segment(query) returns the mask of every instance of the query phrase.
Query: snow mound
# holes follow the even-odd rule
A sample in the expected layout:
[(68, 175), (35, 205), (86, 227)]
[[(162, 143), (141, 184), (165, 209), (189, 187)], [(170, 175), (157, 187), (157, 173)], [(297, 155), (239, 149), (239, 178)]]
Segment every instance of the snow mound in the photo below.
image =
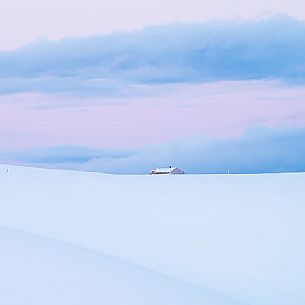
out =
[(99, 304), (116, 305), (120, 304), (129, 305), (141, 304), (150, 305), (177, 305), (200, 305), (204, 304), (219, 305), (237, 305), (237, 303), (194, 286), (110, 257), (92, 251), (49, 239), (5, 228), (0, 228), (0, 249), (1, 253), (0, 268), (1, 272), (0, 281), (0, 296), (1, 304), (12, 305), (20, 305), (25, 304), (38, 305), (42, 304), (47, 305), (65, 305), (69, 304), (78, 305)]

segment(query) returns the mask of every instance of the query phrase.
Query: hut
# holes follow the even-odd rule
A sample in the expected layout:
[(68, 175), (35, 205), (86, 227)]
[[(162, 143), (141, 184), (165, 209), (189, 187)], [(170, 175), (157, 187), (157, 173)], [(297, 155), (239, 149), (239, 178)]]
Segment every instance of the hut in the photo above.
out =
[(185, 174), (185, 172), (177, 167), (168, 166), (170, 167), (166, 168), (158, 168), (150, 171), (150, 174), (153, 175), (180, 175)]

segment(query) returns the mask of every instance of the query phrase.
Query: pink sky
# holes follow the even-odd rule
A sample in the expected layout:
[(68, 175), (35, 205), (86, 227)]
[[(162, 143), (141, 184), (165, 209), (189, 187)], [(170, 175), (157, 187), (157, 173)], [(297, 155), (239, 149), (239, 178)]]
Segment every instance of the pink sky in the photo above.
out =
[(0, 33), (0, 50), (11, 49), (27, 44), (43, 37), (55, 40), (70, 36), (87, 36), (93, 34), (107, 33), (116, 30), (132, 30), (141, 28), (148, 25), (167, 23), (178, 21), (187, 22), (202, 21), (214, 19), (232, 18), (237, 19), (262, 18), (280, 13), (288, 14), (298, 19), (305, 19), (304, 0), (212, 0), (181, 0), (177, 1), (171, 0), (102, 0), (11, 0), (1, 2), (0, 18), (1, 22)]
[[(240, 136), (248, 127), (263, 126), (275, 127), (284, 126), (305, 126), (305, 86), (284, 86), (277, 82), (257, 81), (246, 81), (234, 82), (230, 81), (198, 85), (160, 86), (150, 88), (152, 93), (150, 97), (137, 95), (133, 97), (113, 98), (90, 97), (81, 99), (66, 96), (33, 94), (5, 95), (0, 96), (0, 134), (1, 138), (0, 149), (18, 149), (58, 145), (82, 145), (100, 148), (134, 148), (195, 135), (225, 137), (231, 137)], [(58, 104), (62, 106), (53, 108), (47, 105)]]

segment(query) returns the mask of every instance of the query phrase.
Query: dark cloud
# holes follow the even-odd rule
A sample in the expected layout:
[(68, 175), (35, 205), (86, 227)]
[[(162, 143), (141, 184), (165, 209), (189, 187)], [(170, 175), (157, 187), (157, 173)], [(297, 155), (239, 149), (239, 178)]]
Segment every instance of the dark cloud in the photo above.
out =
[(90, 92), (94, 94), (103, 94), (112, 91), (116, 92), (117, 86), (122, 87), (129, 83), (143, 83), (147, 84), (164, 83), (199, 82), (220, 80), (253, 79), (279, 79), (294, 82), (303, 82), (305, 78), (305, 23), (286, 16), (278, 16), (272, 19), (255, 21), (232, 21), (196, 23), (190, 24), (176, 23), (163, 26), (148, 27), (142, 31), (126, 33), (122, 32), (117, 32), (110, 35), (81, 38), (68, 38), (57, 42), (41, 41), (23, 48), (8, 52), (0, 52), (0, 93), (8, 93), (29, 91), (58, 92), (66, 91), (79, 93), (84, 92)]
[(256, 128), (248, 131), (241, 138), (227, 139), (211, 139), (199, 137), (177, 141), (133, 151), (125, 150), (100, 150), (81, 147), (60, 147), (26, 151), (15, 153), (1, 153), (0, 158), (2, 162), (47, 167), (94, 171), (119, 174), (144, 174), (154, 167), (173, 165), (181, 167), (189, 173), (225, 173), (229, 170), (233, 173), (295, 172), (305, 171), (305, 129), (276, 129)]

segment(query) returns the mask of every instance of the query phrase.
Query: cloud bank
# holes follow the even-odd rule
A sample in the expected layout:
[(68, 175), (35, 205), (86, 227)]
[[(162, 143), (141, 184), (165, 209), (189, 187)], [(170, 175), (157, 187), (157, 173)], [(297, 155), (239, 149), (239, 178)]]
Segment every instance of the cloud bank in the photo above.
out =
[(229, 139), (214, 139), (195, 137), (136, 150), (101, 150), (82, 147), (58, 147), (6, 153), (2, 152), (0, 156), (1, 162), (6, 162), (36, 166), (82, 170), (119, 174), (145, 174), (151, 169), (159, 166), (178, 166), (190, 173), (227, 173), (228, 169), (232, 173), (292, 172), (305, 171), (305, 128), (278, 129), (256, 128), (247, 131), (242, 137)]
[(300, 0), (224, 0), (181, 0), (177, 1), (169, 0), (156, 0), (152, 1), (134, 0), (51, 0), (28, 0), (24, 1), (16, 0), (2, 1), (0, 13), (1, 26), (0, 31), (0, 49), (12, 49), (41, 37), (48, 37), (55, 40), (68, 37), (84, 36), (97, 33), (108, 33), (114, 30), (135, 30), (151, 24), (165, 24), (175, 21), (193, 22), (224, 18), (242, 18), (247, 19), (260, 18), (284, 12), (298, 19), (305, 20), (304, 2)]
[(223, 80), (268, 79), (278, 79), (290, 82), (303, 82), (305, 78), (305, 23), (286, 16), (278, 16), (270, 19), (254, 21), (218, 21), (186, 24), (182, 23), (175, 23), (163, 26), (148, 27), (141, 31), (133, 32), (116, 32), (110, 35), (88, 37), (84, 38), (68, 38), (56, 42), (46, 41), (40, 41), (26, 47), (7, 52), (0, 52), (0, 94), (23, 92), (73, 92), (77, 94), (85, 93), (104, 95), (110, 92), (117, 93), (117, 88), (132, 84), (192, 83)]

